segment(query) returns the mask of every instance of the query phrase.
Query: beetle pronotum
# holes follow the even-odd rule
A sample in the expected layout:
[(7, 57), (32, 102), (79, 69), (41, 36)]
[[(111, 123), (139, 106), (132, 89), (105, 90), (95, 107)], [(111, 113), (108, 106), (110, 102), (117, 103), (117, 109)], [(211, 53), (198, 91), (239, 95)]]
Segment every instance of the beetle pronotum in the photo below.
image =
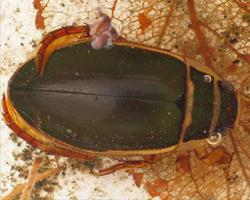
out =
[[(202, 144), (209, 138), (215, 139), (216, 132), (220, 138), (222, 129), (235, 126), (240, 108), (237, 92), (224, 86), (226, 82), (220, 80), (219, 76), (210, 69), (188, 58), (184, 58), (163, 50), (138, 44), (119, 38), (115, 41), (113, 49), (104, 49), (96, 50), (91, 47), (90, 42), (91, 38), (89, 34), (90, 29), (88, 25), (59, 28), (45, 36), (35, 59), (31, 59), (16, 71), (9, 82), (8, 90), (3, 99), (4, 118), (8, 126), (21, 137), (32, 145), (50, 153), (83, 159), (91, 159), (97, 156), (107, 156), (152, 155), (169, 152), (178, 149), (189, 149)], [(102, 172), (105, 174), (124, 167), (140, 167), (149, 161), (129, 161)]]

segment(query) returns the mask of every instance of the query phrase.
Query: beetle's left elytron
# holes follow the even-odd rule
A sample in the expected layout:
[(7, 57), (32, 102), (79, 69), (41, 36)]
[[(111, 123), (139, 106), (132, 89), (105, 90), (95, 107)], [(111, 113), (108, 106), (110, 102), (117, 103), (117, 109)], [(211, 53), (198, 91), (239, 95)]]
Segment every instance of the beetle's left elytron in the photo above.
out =
[[(105, 155), (109, 156), (116, 155), (122, 156), (127, 155), (149, 155), (168, 152), (177, 148), (186, 148), (194, 143), (200, 143), (215, 133), (220, 132), (231, 127), (236, 123), (239, 110), (239, 105), (236, 92), (225, 82), (220, 79), (217, 74), (208, 68), (187, 58), (185, 59), (162, 50), (129, 42), (119, 39), (115, 42), (113, 48), (96, 50), (91, 48), (88, 25), (77, 27), (65, 27), (52, 32), (44, 38), (36, 59), (31, 59), (16, 71), (9, 82), (8, 90), (3, 99), (4, 117), (8, 126), (21, 137), (33, 145), (43, 150), (60, 155), (87, 159), (94, 156)], [(38, 74), (36, 61), (38, 65)]]

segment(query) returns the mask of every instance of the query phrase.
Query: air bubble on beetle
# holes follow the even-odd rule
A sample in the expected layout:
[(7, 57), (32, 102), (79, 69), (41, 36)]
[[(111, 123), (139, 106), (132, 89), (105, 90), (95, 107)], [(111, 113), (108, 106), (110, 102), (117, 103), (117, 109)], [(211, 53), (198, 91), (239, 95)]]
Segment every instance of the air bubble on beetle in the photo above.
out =
[(71, 132), (72, 134), (72, 130), (70, 129), (66, 129), (66, 132), (70, 134)]
[(204, 82), (209, 83), (212, 81), (212, 77), (209, 75), (204, 75)]
[(221, 133), (218, 132), (210, 136), (207, 140), (207, 142), (211, 145), (216, 145), (221, 141), (221, 137), (222, 139)]
[(74, 73), (75, 76), (79, 76), (80, 74), (77, 72)]

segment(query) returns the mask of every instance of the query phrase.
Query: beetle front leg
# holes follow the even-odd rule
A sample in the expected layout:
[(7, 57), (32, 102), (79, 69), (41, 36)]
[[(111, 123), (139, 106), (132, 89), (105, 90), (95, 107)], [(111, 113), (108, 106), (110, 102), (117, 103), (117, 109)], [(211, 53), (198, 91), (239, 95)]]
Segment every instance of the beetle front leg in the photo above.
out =
[(144, 155), (143, 160), (139, 160), (127, 161), (121, 162), (110, 167), (98, 170), (94, 169), (90, 172), (93, 174), (98, 176), (102, 176), (110, 174), (115, 172), (119, 170), (126, 170), (134, 168), (140, 168), (145, 167), (145, 166), (150, 164), (154, 161), (155, 157), (155, 155), (151, 155), (149, 156), (145, 156)]

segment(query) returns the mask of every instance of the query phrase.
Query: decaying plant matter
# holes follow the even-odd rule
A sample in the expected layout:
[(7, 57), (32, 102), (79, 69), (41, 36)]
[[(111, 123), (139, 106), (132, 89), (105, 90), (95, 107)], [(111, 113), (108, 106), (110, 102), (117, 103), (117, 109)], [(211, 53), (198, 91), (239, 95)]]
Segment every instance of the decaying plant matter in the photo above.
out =
[[(129, 170), (138, 187), (144, 187), (153, 198), (157, 196), (163, 199), (234, 199), (250, 198), (250, 42), (250, 3), (246, 0), (224, 0), (214, 1), (182, 0), (135, 0), (123, 1), (119, 0), (101, 1), (92, 4), (87, 0), (77, 1), (34, 1), (34, 5), (37, 10), (36, 27), (47, 33), (61, 26), (72, 25), (72, 21), (77, 24), (88, 23), (94, 20), (96, 16), (92, 14), (97, 7), (102, 8), (103, 12), (110, 16), (113, 25), (122, 37), (130, 41), (167, 50), (198, 61), (213, 69), (224, 79), (231, 82), (240, 94), (242, 111), (238, 124), (231, 131), (230, 135), (224, 139), (220, 146), (214, 147), (206, 146), (200, 152), (207, 152), (208, 156), (200, 160), (194, 151), (178, 151), (159, 156), (153, 164), (139, 170)], [(213, 150), (219, 154), (224, 152), (226, 156), (213, 162), (213, 165), (209, 165), (209, 154)], [(58, 18), (62, 18), (62, 16), (66, 19), (60, 23), (53, 23)], [(73, 16), (70, 15), (77, 10), (77, 14)]]
[(15, 186), (13, 190), (6, 196), (2, 199), (5, 200), (9, 200), (17, 198), (15, 197), (20, 197), (21, 200), (25, 200), (30, 199), (32, 191), (33, 188), (36, 183), (54, 175), (59, 173), (63, 168), (59, 166), (46, 171), (46, 172), (41, 173), (37, 173), (38, 169), (39, 169), (41, 164), (42, 164), (42, 157), (37, 157), (34, 161), (29, 175), (28, 180), (26, 183), (22, 183)]

